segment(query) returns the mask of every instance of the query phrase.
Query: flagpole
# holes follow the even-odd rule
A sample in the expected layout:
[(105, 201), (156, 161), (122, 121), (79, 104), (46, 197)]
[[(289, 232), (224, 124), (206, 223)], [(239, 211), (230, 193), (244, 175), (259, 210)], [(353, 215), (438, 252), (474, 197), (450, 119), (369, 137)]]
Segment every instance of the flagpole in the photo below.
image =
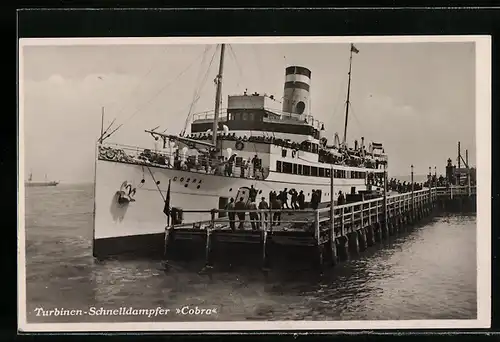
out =
[(343, 142), (344, 148), (346, 145), (346, 139), (347, 131), (348, 119), (350, 100), (350, 88), (351, 80), (352, 60), (352, 56), (354, 48), (354, 44), (351, 44), (350, 53), (349, 65), (348, 80), (348, 86), (346, 104), (346, 105), (345, 125), (344, 130)]
[[(171, 179), (169, 179), (168, 188), (165, 200), (165, 206), (168, 213), (167, 216), (167, 227), (171, 226), (170, 225), (170, 213), (171, 215), (170, 208), (170, 195), (171, 183)], [(168, 200), (168, 204), (167, 202)]]

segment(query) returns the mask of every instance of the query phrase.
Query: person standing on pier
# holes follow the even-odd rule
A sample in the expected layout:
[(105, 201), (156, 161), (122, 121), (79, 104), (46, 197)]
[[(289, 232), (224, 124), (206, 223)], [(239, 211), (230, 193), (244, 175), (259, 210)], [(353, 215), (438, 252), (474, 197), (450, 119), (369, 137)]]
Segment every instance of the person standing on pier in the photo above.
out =
[(291, 189), (291, 206), (293, 210), (295, 210), (299, 208), (298, 203), (297, 205), (298, 194), (296, 190), (295, 189)]
[(258, 230), (260, 226), (259, 221), (259, 216), (257, 212), (257, 206), (254, 200), (251, 200), (251, 201), (248, 206), (249, 211), (249, 215), (252, 228), (253, 231)]
[(262, 196), (261, 201), (258, 206), (258, 209), (263, 210), (262, 214), (261, 212), (261, 221), (264, 222), (265, 225), (268, 219), (268, 213), (265, 211), (269, 210), (269, 205), (266, 201), (264, 196), (263, 198)]
[(281, 193), (281, 198), (280, 198), (282, 203), (282, 207), (284, 210), (286, 205), (286, 209), (290, 209), (287, 202), (288, 198), (288, 191), (286, 187)]
[(339, 195), (337, 201), (337, 205), (341, 205), (345, 204), (345, 198), (342, 192), (343, 191), (339, 191)]
[(303, 190), (302, 189), (298, 195), (298, 199), (299, 207), (301, 210), (305, 209), (305, 196), (303, 192)]
[(271, 208), (274, 210), (278, 210), (272, 213), (272, 226), (276, 225), (279, 226), (281, 221), (281, 214), (280, 210), (282, 209), (282, 204), (279, 198), (277, 197), (275, 197), (271, 204)]
[[(234, 212), (228, 212), (228, 214), (230, 225), (231, 230), (234, 231), (236, 230), (235, 225), (235, 216), (236, 216)], [(229, 203), (226, 205), (225, 209), (228, 210), (235, 210), (234, 198), (231, 198)]]
[(245, 213), (246, 206), (244, 200), (243, 202), (243, 197), (240, 197), (239, 201), (235, 204), (235, 210), (239, 211), (237, 212), (239, 223), (238, 229), (243, 230), (244, 228), (244, 224), (246, 212)]

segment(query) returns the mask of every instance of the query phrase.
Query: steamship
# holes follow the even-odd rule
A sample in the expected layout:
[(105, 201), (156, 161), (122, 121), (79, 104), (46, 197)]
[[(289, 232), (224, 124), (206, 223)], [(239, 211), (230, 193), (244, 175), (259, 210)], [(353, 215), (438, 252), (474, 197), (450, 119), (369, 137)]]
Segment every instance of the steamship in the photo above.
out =
[(319, 191), (322, 205), (330, 202), (330, 183), (333, 178), (336, 199), (340, 190), (345, 194), (361, 194), (375, 188), (388, 162), (381, 143), (366, 143), (363, 137), (351, 146), (347, 144), (346, 137), (350, 90), (350, 80), (353, 54), (360, 51), (351, 43), (344, 135), (342, 142), (337, 133), (329, 140), (323, 123), (313, 117), (310, 112), (311, 69), (295, 65), (286, 67), (283, 98), (281, 102), (271, 96), (254, 93), (227, 96), (227, 109), (221, 109), (225, 43), (217, 46), (220, 53), (218, 72), (215, 78), (216, 88), (214, 111), (193, 115), (189, 134), (170, 135), (151, 130), (143, 132), (163, 144), (163, 148), (153, 150), (130, 146), (105, 143), (102, 135), (96, 147), (94, 209), (93, 254), (97, 257), (163, 247), (163, 236), (167, 221), (164, 209), (167, 192), (170, 206), (186, 212), (182, 219), (187, 223), (211, 219), (209, 213), (190, 214), (188, 210), (206, 210), (225, 207), (230, 199), (248, 198), (249, 187), (253, 186), (258, 192), (257, 200), (264, 196), (268, 202), (270, 192), (295, 189), (304, 193), (306, 203), (310, 202), (312, 190)]
[(43, 187), (52, 186), (56, 186), (60, 183), (57, 181), (48, 181), (47, 179), (47, 175), (45, 175), (45, 181), (33, 181), (33, 176), (31, 171), (27, 182), (25, 182), (25, 186), (28, 187)]

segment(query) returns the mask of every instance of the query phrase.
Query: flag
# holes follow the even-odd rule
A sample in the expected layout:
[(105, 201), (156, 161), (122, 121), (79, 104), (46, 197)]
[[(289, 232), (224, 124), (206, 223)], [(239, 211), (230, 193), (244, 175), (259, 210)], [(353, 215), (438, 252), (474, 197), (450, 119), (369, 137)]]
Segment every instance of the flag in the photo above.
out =
[(169, 224), (170, 212), (170, 194), (171, 180), (169, 180), (169, 183), (167, 192), (163, 211), (164, 213), (167, 217), (167, 224)]
[(359, 50), (352, 44), (351, 45), (351, 52), (353, 52), (357, 54), (358, 52), (359, 54)]

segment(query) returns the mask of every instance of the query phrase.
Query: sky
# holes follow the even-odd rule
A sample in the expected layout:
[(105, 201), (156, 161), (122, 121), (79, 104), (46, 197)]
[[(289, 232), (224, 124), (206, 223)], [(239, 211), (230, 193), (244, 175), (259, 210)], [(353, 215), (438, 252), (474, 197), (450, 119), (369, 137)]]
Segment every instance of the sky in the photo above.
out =
[[(124, 124), (106, 141), (152, 148), (155, 141), (143, 130), (160, 126), (159, 131), (177, 135), (183, 128), (189, 113), (213, 110), (215, 94), (214, 80), (218, 66), (219, 52), (216, 45), (125, 45), (22, 46), (22, 94), (24, 122), (25, 178), (32, 171), (34, 181), (47, 178), (68, 182), (92, 182), (96, 142), (100, 134), (102, 107), (105, 113), (104, 128), (115, 120), (111, 129)], [(443, 174), (447, 158), (457, 157), (457, 142), (461, 141), (463, 156), (468, 148), (470, 164), (475, 165), (475, 45), (469, 42), (433, 43), (355, 43), (359, 53), (353, 55), (349, 122), (347, 136), (350, 143), (364, 135), (366, 142), (382, 142), (389, 157), (389, 175), (408, 175), (412, 163), (416, 174), (427, 174), (429, 165)], [(338, 43), (278, 44), (231, 44), (226, 48), (223, 84), (223, 108), (227, 103), (227, 95), (241, 94), (245, 90), (282, 97), (286, 66), (299, 65), (311, 69), (311, 113), (317, 119), (324, 122), (328, 139), (332, 139), (336, 131), (342, 139), (344, 123), (349, 61), (349, 44)]]

